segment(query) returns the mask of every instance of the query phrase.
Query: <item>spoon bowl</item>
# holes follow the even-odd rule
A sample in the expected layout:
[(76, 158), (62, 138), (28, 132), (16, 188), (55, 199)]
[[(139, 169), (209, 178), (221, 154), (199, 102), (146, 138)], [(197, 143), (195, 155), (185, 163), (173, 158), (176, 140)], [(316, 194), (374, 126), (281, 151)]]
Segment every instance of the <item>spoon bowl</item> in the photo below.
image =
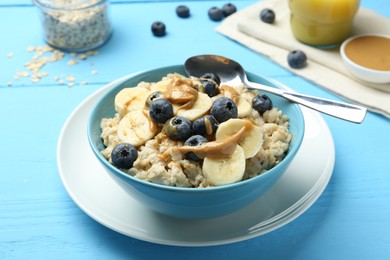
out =
[(317, 97), (305, 95), (274, 88), (269, 86), (249, 81), (243, 67), (235, 61), (225, 57), (216, 55), (197, 55), (186, 60), (184, 65), (186, 73), (190, 76), (196, 77), (200, 77), (206, 73), (212, 72), (219, 76), (222, 84), (233, 86), (240, 84), (244, 84), (245, 87), (259, 90), (274, 94), (296, 103), (337, 118), (356, 123), (360, 123), (364, 120), (367, 110), (366, 108), (359, 106), (341, 102), (334, 101)]

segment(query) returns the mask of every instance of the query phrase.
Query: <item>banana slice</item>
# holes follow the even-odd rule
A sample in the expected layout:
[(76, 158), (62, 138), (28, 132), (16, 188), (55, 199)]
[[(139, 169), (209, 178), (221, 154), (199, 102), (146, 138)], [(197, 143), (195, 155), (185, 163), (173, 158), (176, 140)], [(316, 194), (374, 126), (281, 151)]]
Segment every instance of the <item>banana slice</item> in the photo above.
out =
[(180, 109), (180, 106), (176, 105), (173, 106), (174, 110), (174, 113), (179, 116), (182, 116), (192, 121), (196, 120), (204, 115), (208, 112), (212, 105), (212, 101), (210, 97), (207, 94), (199, 92), (196, 100), (193, 106), (189, 109)]
[(248, 120), (235, 118), (236, 119), (230, 119), (220, 124), (217, 130), (216, 135), (216, 141), (222, 140), (233, 135), (238, 132), (244, 127), (248, 128), (243, 136), (243, 137), (238, 143), (243, 149), (245, 154), (245, 158), (250, 158), (254, 156), (258, 153), (262, 146), (263, 142), (263, 135), (261, 129)]
[(226, 158), (217, 159), (205, 158), (203, 164), (202, 170), (207, 180), (213, 185), (218, 186), (229, 184), (237, 182), (241, 180), (244, 174), (246, 161), (244, 151), (239, 145), (237, 145), (234, 153)]
[(241, 118), (248, 117), (251, 112), (252, 108), (251, 104), (246, 100), (242, 97), (240, 97), (237, 105), (238, 113), (238, 118)]
[(150, 94), (151, 93), (148, 89), (140, 87), (134, 87), (132, 88), (125, 88), (120, 91), (115, 97), (114, 103), (115, 107), (115, 109), (119, 114), (123, 116), (124, 115), (128, 112), (130, 111), (141, 110), (144, 108), (146, 99)]
[(138, 110), (134, 111), (131, 111), (124, 116), (119, 123), (117, 132), (119, 139), (123, 142), (127, 142), (135, 146), (139, 146), (143, 144), (154, 137), (157, 131), (157, 126), (150, 118), (148, 113), (146, 113), (142, 110)]
[(160, 81), (159, 81), (153, 84), (152, 84), (151, 88), (152, 92), (160, 91), (161, 92), (165, 92), (167, 89), (172, 83), (172, 79), (168, 78), (165, 79)]

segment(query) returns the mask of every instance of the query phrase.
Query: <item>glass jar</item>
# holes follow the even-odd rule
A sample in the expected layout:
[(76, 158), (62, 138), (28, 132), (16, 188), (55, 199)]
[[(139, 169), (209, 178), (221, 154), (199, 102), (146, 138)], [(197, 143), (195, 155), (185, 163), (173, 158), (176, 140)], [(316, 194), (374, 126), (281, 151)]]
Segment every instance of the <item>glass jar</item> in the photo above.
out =
[(289, 0), (290, 16), (290, 23), (293, 34), (297, 40), (309, 45), (320, 47), (332, 47), (340, 43), (348, 37), (351, 31), (354, 17), (358, 10), (360, 4), (360, 0)]
[(44, 36), (45, 41), (52, 47), (71, 52), (80, 52), (96, 48), (100, 46), (106, 42), (110, 36), (112, 30), (108, 12), (109, 0), (33, 0), (34, 4), (39, 8), (40, 12)]

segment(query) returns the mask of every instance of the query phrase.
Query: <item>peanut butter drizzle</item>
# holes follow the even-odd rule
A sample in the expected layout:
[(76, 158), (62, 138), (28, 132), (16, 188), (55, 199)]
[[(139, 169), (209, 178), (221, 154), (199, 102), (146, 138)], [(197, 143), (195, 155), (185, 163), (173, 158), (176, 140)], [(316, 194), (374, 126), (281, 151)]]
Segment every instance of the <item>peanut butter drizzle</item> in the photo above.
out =
[(191, 80), (182, 78), (177, 78), (173, 83), (173, 84), (168, 86), (166, 91), (164, 92), (163, 96), (169, 101), (173, 104), (182, 105), (178, 108), (180, 109), (188, 109), (192, 107), (196, 100), (198, 96), (198, 92), (197, 90), (193, 88)]
[(219, 87), (220, 93), (225, 97), (232, 99), (237, 105), (239, 101), (239, 94), (234, 88), (227, 85), (223, 85)]
[(150, 132), (155, 132), (157, 129), (157, 124), (151, 119), (149, 114), (149, 110), (144, 109), (143, 111), (142, 109), (142, 112), (147, 119), (149, 123), (149, 129), (152, 131)]
[(194, 152), (199, 158), (204, 159), (205, 157), (214, 159), (218, 159), (225, 158), (233, 154), (235, 150), (237, 145), (242, 138), (254, 125), (248, 120), (247, 120), (245, 125), (237, 132), (231, 136), (222, 140), (218, 141), (214, 141), (205, 143), (200, 146), (185, 146), (174, 148), (177, 151), (182, 152), (180, 153)]
[(127, 111), (128, 108), (135, 99), (136, 101), (136, 98), (138, 97), (134, 96), (132, 98), (125, 102), (124, 107), (125, 110)]
[(213, 132), (212, 124), (208, 118), (206, 117), (204, 117), (205, 123), (206, 133), (207, 135), (211, 135)]

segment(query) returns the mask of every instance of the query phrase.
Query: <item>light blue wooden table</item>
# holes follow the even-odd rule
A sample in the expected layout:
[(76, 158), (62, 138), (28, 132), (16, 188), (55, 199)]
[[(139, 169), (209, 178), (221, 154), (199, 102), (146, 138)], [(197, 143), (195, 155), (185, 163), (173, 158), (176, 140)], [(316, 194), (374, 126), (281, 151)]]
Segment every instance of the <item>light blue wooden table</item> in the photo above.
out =
[[(205, 53), (214, 53), (230, 57), (241, 62), (246, 69), (277, 80), (299, 92), (339, 100), (338, 98), (236, 43), (215, 32), (218, 23), (208, 19), (207, 10), (212, 6), (222, 6), (227, 1), (112, 1), (111, 12), (114, 32), (108, 43), (99, 49), (100, 54), (73, 66), (67, 66), (68, 55), (64, 60), (45, 66), (44, 70), (50, 75), (35, 84), (25, 77), (15, 81), (14, 76), (32, 58), (26, 47), (44, 45), (36, 9), (29, 0), (0, 0), (0, 193), (0, 259), (220, 259), (390, 259), (390, 120), (370, 112), (360, 126), (324, 116), (333, 136), (336, 150), (336, 160), (332, 177), (326, 189), (313, 206), (295, 220), (280, 228), (264, 235), (244, 241), (225, 245), (206, 247), (180, 247), (156, 244), (135, 239), (118, 233), (96, 222), (81, 210), (71, 199), (65, 189), (58, 174), (56, 158), (57, 141), (64, 122), (79, 103), (91, 94), (117, 78), (139, 71), (174, 64), (181, 64), (189, 56)], [(372, 9), (390, 18), (390, 6), (388, 0), (362, 0), (362, 6)], [(166, 22), (168, 35), (162, 38), (153, 37), (149, 27), (156, 19)], [(77, 83), (86, 81), (90, 84), (70, 86), (57, 84), (53, 76), (74, 75)], [(189, 19), (179, 19), (174, 11), (178, 4), (185, 4), (190, 7), (192, 15)], [(232, 1), (240, 10), (256, 2), (252, 0)]]

